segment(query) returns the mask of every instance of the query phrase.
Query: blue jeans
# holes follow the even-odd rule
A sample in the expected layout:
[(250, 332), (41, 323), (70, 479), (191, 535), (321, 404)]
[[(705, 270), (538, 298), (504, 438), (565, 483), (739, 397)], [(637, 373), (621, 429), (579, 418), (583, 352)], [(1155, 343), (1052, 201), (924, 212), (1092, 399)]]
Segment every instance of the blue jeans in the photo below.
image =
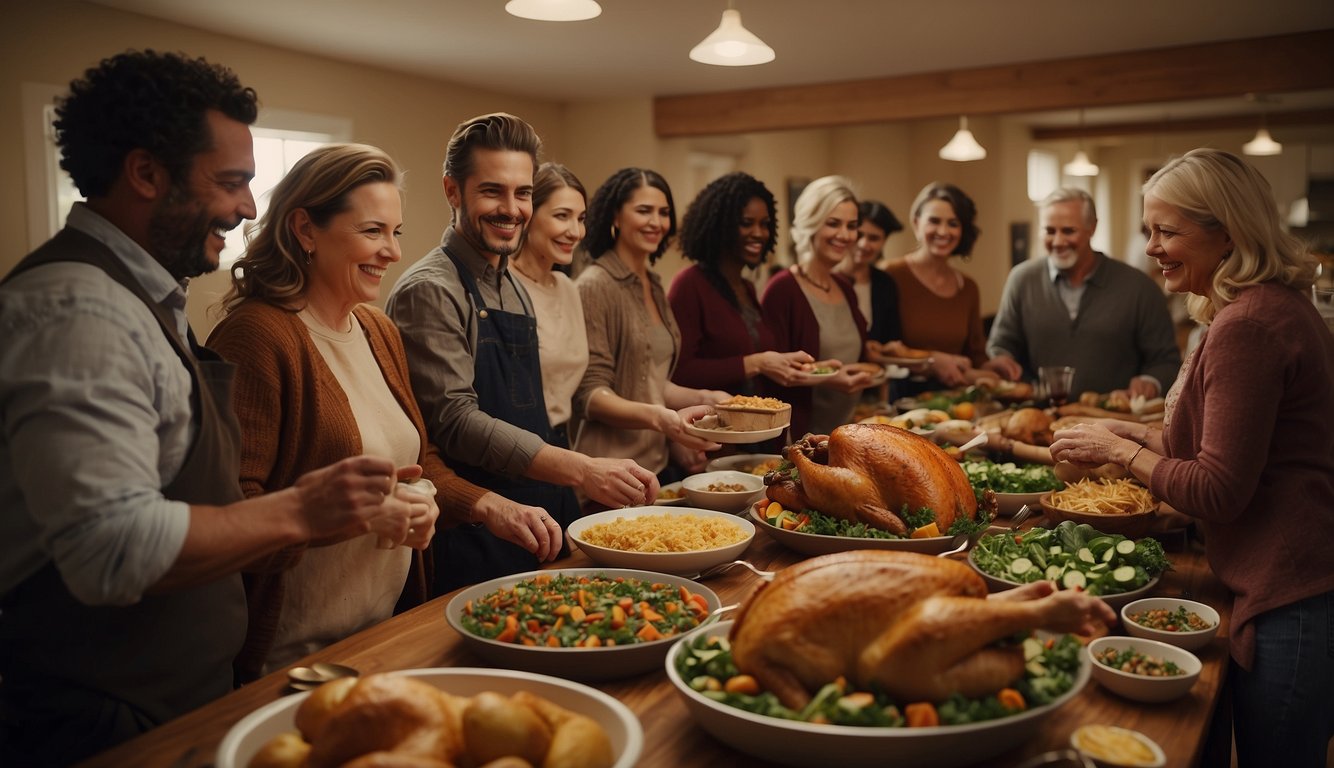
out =
[(1233, 662), (1229, 672), (1233, 682), (1233, 722), (1239, 767), (1280, 766), (1287, 768), (1319, 768), (1325, 765), (1328, 743), (1334, 731), (1334, 591), (1266, 612), (1255, 618), (1256, 652), (1252, 670), (1248, 672)]

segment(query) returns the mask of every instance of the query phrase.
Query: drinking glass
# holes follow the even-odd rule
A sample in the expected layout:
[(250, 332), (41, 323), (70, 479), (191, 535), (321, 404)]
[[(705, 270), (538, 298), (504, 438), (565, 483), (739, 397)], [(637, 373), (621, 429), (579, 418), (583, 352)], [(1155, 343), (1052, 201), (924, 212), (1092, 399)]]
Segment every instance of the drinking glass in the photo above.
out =
[(1065, 405), (1068, 401), (1073, 382), (1075, 368), (1068, 366), (1044, 366), (1039, 369), (1039, 378), (1053, 406), (1058, 407)]

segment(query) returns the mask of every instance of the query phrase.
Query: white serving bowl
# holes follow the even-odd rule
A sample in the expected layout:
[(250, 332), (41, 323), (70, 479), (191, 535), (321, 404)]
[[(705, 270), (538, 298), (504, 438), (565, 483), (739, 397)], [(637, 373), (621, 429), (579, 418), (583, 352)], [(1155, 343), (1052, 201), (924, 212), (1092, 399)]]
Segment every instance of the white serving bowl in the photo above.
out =
[[(1071, 735), (1071, 744), (1076, 750), (1099, 766), (1106, 768), (1164, 768), (1166, 764), (1166, 757), (1159, 745), (1151, 739), (1138, 731), (1105, 725), (1091, 724), (1080, 726)], [(1138, 759), (1137, 756), (1109, 753), (1094, 743), (1100, 731), (1102, 736), (1118, 740), (1126, 740), (1136, 742), (1144, 747), (1151, 756), (1148, 760)]]
[(711, 611), (722, 606), (718, 596), (706, 586), (684, 577), (639, 570), (600, 568), (583, 568), (537, 571), (503, 577), (463, 589), (450, 600), (445, 609), (446, 620), (472, 652), (492, 663), (507, 668), (579, 680), (591, 681), (622, 678), (640, 674), (657, 668), (677, 637), (673, 636), (654, 641), (593, 648), (531, 646), (502, 642), (472, 634), (463, 627), (462, 618), (466, 603), (539, 575), (596, 576), (635, 578), (648, 583), (663, 583), (675, 587), (686, 586), (690, 592), (702, 595)]
[(716, 458), (708, 462), (706, 466), (706, 471), (710, 472), (728, 470), (738, 471), (753, 474), (752, 469), (762, 463), (775, 460), (781, 461), (783, 457), (777, 454), (738, 454), (734, 455)]
[[(731, 513), (742, 512), (764, 495), (764, 478), (747, 473), (731, 470), (724, 470), (691, 475), (681, 482), (691, 506)], [(746, 490), (742, 491), (708, 491), (708, 487), (715, 484), (734, 484), (743, 486)]]
[[(1086, 650), (1092, 662), (1092, 677), (1102, 685), (1113, 692), (1132, 700), (1151, 703), (1164, 702), (1178, 698), (1188, 693), (1200, 675), (1202, 664), (1196, 656), (1188, 651), (1169, 644), (1137, 637), (1109, 636), (1096, 639), (1088, 645)], [(1141, 654), (1177, 664), (1186, 674), (1169, 677), (1153, 677), (1124, 672), (1101, 663), (1096, 655), (1109, 649), (1123, 652), (1132, 648)]]
[(997, 517), (1013, 517), (1023, 506), (1027, 505), (1034, 509), (1034, 512), (1041, 514), (1043, 510), (1040, 508), (1039, 499), (1047, 492), (1021, 493), (1004, 493), (996, 492), (995, 496), (997, 500)]
[[(523, 689), (560, 706), (591, 718), (601, 725), (610, 739), (615, 760), (614, 768), (632, 768), (640, 757), (644, 743), (642, 727), (634, 714), (623, 704), (604, 693), (587, 686), (547, 676), (518, 671), (464, 668), (433, 668), (409, 670), (392, 673), (414, 677), (455, 695), (470, 696), (489, 691), (509, 696)], [(257, 751), (272, 738), (282, 733), (296, 730), (294, 719), (296, 710), (310, 693), (302, 693), (281, 698), (254, 711), (232, 726), (220, 744), (215, 759), (216, 768), (246, 768)]]
[[(1217, 634), (1222, 619), (1216, 610), (1205, 604), (1180, 598), (1162, 597), (1154, 597), (1134, 601), (1123, 606), (1120, 611), (1123, 627), (1129, 635), (1162, 642), (1192, 651), (1205, 647), (1212, 641)], [(1198, 616), (1212, 625), (1209, 629), (1190, 631), (1169, 631), (1156, 629), (1144, 626), (1133, 621), (1130, 617), (1148, 610), (1162, 609), (1174, 611), (1182, 607)]]
[[(661, 487), (659, 497), (655, 500), (654, 505), (659, 506), (685, 506), (689, 501), (685, 495), (679, 481)], [(666, 499), (662, 497), (662, 491), (673, 491), (679, 495), (675, 498)]]
[[(675, 507), (648, 506), (610, 510), (582, 517), (567, 527), (567, 535), (570, 541), (600, 566), (619, 568), (632, 568), (663, 573), (682, 574), (694, 574), (712, 566), (738, 559), (754, 538), (756, 528), (750, 521), (728, 513), (685, 506)], [(743, 539), (735, 543), (709, 549), (690, 551), (653, 553), (622, 550), (591, 544), (582, 537), (590, 526), (640, 517), (665, 517), (676, 518), (690, 516), (701, 519), (714, 519), (737, 526), (744, 535)]]
[(767, 761), (796, 766), (840, 766), (846, 768), (897, 766), (936, 768), (982, 764), (1035, 736), (1046, 717), (1081, 692), (1089, 677), (1089, 663), (1082, 664), (1071, 689), (1053, 702), (1006, 718), (965, 725), (922, 727), (860, 727), (799, 722), (757, 714), (716, 702), (693, 690), (677, 671), (675, 663), (685, 644), (701, 637), (726, 637), (734, 622), (725, 621), (698, 628), (680, 639), (666, 658), (666, 673), (697, 724), (719, 740), (741, 752)]

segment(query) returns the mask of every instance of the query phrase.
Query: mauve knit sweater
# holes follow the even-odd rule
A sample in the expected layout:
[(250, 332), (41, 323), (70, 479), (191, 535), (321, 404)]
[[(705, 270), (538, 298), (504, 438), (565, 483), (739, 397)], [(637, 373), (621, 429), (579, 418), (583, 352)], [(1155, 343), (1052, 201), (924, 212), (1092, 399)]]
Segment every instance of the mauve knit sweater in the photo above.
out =
[(1260, 614), (1334, 589), (1334, 340), (1309, 299), (1299, 292), (1272, 283), (1245, 289), (1213, 319), (1183, 378), (1177, 403), (1163, 436), (1167, 457), (1156, 465), (1149, 484), (1152, 492), (1178, 510), (1202, 521), (1210, 566), (1235, 596), (1230, 628), (1231, 656), (1249, 670), (1254, 656), (1254, 630), (1251, 620)]

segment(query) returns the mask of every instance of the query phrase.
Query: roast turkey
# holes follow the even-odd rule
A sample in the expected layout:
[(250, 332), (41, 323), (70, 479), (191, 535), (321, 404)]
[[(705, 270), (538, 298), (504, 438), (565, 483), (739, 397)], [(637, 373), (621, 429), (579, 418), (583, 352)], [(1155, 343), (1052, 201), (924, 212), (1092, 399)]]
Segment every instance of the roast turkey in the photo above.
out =
[(977, 499), (961, 466), (930, 440), (903, 429), (880, 424), (851, 424), (838, 427), (829, 436), (809, 435), (784, 450), (796, 473), (774, 473), (766, 478), (768, 498), (794, 510), (813, 509), (824, 514), (905, 535), (911, 532), (899, 515), (905, 504), (912, 512), (924, 507), (934, 510), (938, 528), (944, 534), (958, 517), (976, 518)]
[(968, 697), (982, 697), (1010, 684), (1022, 674), (1024, 662), (1021, 648), (994, 644), (1024, 630), (1080, 631), (1094, 616), (1104, 623), (1115, 618), (1093, 598), (1075, 591), (1058, 592), (1035, 600), (987, 599), (987, 587), (979, 575), (961, 562), (908, 552), (863, 549), (812, 558), (782, 570), (770, 583), (762, 584), (740, 608), (730, 634), (733, 656), (738, 669), (751, 675), (790, 708), (802, 709), (819, 688), (841, 676), (855, 683), (860, 691), (875, 685), (903, 703), (942, 700), (957, 692)]

